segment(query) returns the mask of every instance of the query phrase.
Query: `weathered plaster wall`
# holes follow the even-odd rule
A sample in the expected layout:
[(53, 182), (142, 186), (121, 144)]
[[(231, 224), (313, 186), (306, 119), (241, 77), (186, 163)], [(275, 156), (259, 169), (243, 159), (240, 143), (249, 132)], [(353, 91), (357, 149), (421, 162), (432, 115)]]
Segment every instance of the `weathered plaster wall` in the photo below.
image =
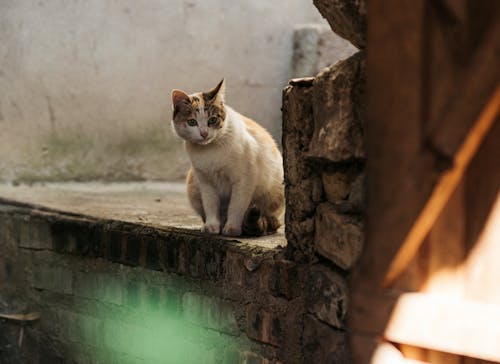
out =
[(320, 23), (315, 23), (311, 24), (301, 24), (296, 27), (294, 33), (294, 47), (292, 67), (292, 78), (307, 77), (314, 77), (325, 68), (354, 54), (358, 49), (348, 41), (333, 33), (329, 25)]
[(281, 91), (291, 74), (294, 24), (323, 21), (310, 1), (288, 0), (284, 9), (282, 3), (263, 0), (238, 2), (223, 0), (158, 0), (144, 1), (122, 0), (117, 1), (83, 0), (6, 0), (0, 2), (0, 152), (0, 179), (78, 179), (101, 178), (120, 179), (181, 177), (185, 169), (184, 153), (178, 153), (179, 145), (173, 138), (168, 124), (170, 117), (170, 89), (177, 88), (193, 91), (210, 88), (224, 76), (227, 80), (227, 103), (264, 124), (278, 137), (280, 132), (280, 105)]

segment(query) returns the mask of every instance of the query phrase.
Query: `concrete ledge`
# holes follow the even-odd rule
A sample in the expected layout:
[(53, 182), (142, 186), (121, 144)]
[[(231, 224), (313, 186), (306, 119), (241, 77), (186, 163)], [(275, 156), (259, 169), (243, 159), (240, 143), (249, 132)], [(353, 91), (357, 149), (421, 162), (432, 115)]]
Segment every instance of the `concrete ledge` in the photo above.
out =
[(39, 213), (55, 213), (61, 219), (72, 217), (92, 221), (97, 224), (109, 223), (131, 223), (142, 229), (147, 227), (158, 231), (179, 234), (187, 234), (192, 237), (213, 241), (241, 243), (254, 247), (273, 249), (280, 246), (284, 247), (286, 243), (282, 227), (275, 235), (256, 238), (241, 238), (235, 239), (218, 236), (211, 236), (198, 232), (201, 221), (190, 208), (183, 183), (153, 182), (142, 182), (138, 183), (53, 183), (15, 186), (9, 185), (0, 185), (0, 203), (4, 205), (19, 206), (33, 210)]

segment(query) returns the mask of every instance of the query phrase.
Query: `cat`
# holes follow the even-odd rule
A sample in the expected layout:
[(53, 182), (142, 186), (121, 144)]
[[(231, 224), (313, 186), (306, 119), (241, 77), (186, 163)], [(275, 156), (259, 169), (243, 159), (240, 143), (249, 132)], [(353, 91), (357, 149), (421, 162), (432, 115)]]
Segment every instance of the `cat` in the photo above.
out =
[(225, 83), (224, 78), (216, 87), (207, 92), (200, 92), (189, 95), (180, 90), (175, 89), (171, 92), (173, 109), (172, 125), (175, 132), (184, 142), (191, 164), (186, 180), (188, 196), (191, 205), (203, 222), (201, 232), (231, 236), (249, 235), (254, 236), (273, 234), (280, 226), (285, 207), (284, 198), (283, 169), (282, 157), (271, 135), (256, 122), (244, 116), (225, 104)]

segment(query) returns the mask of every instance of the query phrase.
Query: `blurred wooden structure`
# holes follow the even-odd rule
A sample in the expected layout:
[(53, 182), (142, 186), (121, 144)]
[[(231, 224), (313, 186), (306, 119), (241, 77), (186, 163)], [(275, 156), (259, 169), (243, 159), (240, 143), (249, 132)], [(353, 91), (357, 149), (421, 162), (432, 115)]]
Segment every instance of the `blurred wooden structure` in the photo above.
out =
[(368, 183), (367, 242), (351, 283), (352, 301), (349, 322), (354, 363), (479, 363), (500, 362), (500, 112), (500, 0), (369, 0), (368, 5), (367, 86), (368, 91), (366, 133)]

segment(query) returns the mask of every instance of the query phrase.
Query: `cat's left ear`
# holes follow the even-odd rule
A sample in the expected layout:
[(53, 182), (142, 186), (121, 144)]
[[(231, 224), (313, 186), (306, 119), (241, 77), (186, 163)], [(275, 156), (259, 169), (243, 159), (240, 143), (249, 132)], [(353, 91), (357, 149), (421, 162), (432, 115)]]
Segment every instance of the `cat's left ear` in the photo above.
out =
[(214, 101), (224, 102), (225, 92), (225, 81), (223, 78), (216, 87), (207, 92), (203, 93), (203, 94), (207, 100)]

